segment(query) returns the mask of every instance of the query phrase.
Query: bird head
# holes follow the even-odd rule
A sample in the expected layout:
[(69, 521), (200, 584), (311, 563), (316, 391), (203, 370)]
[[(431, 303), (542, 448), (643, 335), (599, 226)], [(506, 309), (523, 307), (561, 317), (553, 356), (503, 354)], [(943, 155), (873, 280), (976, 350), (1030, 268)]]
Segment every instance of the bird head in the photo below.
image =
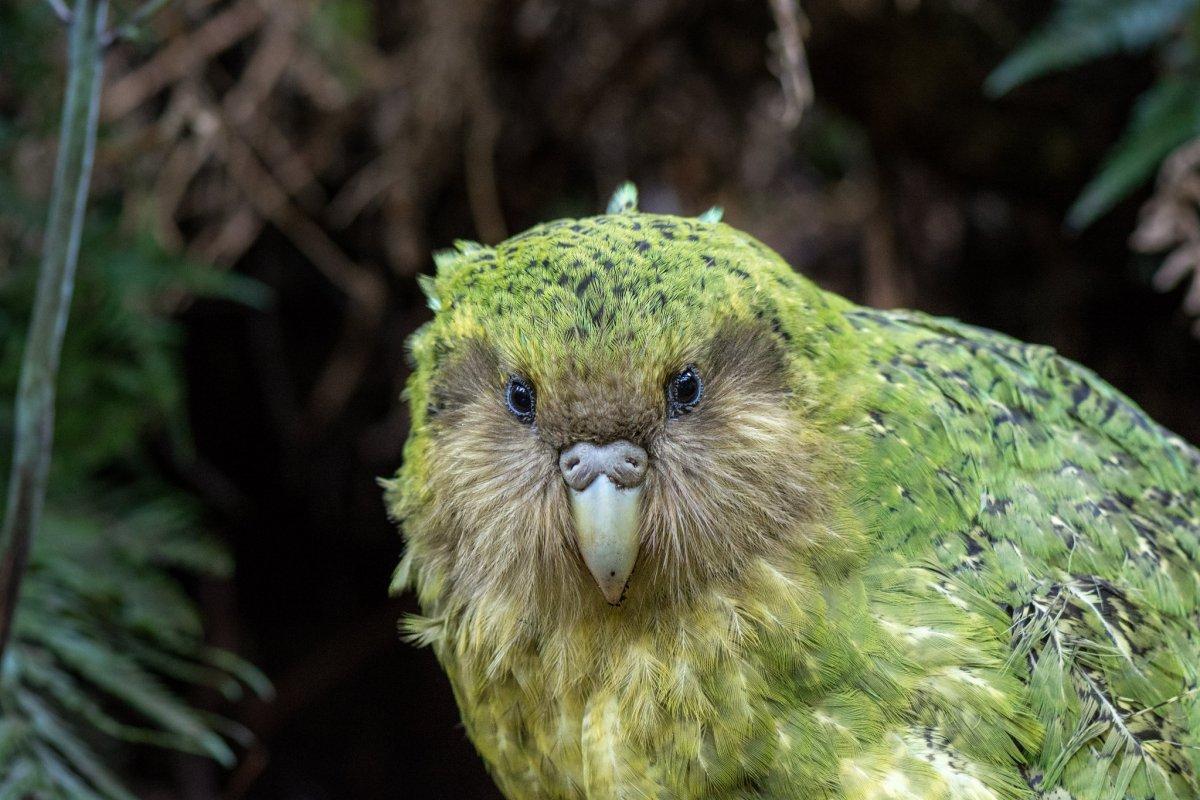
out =
[(435, 316), (410, 342), (415, 368), (408, 387), (412, 425), (403, 468), (388, 490), (393, 514), (404, 526), (408, 549), (399, 581), (415, 583), (423, 603), (466, 608), (483, 599), (502, 599), (529, 616), (630, 613), (631, 607), (660, 608), (716, 585), (736, 582), (746, 562), (780, 547), (792, 552), (814, 538), (824, 465), (819, 360), (827, 347), (831, 303), (764, 245), (707, 215), (694, 219), (638, 213), (631, 187), (624, 187), (603, 216), (542, 224), (493, 248), (467, 244), (439, 257), (437, 277), (423, 282)]

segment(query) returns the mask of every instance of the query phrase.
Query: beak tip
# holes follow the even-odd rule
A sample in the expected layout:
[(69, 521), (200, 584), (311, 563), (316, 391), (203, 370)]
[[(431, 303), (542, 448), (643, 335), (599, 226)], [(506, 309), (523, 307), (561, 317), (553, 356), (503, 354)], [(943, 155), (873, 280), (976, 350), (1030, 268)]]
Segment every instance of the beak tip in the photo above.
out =
[(628, 583), (618, 586), (615, 584), (608, 586), (602, 586), (601, 590), (605, 600), (610, 606), (617, 607), (621, 606), (624, 599), (625, 591)]

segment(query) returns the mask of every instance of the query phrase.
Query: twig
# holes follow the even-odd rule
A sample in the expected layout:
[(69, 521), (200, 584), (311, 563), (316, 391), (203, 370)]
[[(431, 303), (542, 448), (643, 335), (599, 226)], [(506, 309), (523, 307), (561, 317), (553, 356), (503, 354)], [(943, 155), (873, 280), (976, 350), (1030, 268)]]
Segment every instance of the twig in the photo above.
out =
[(476, 230), (482, 241), (493, 245), (507, 237), (506, 226), (495, 176), (495, 147), (500, 125), (496, 113), (485, 101), (484, 107), (476, 109), (468, 133), (464, 153), (469, 205), (474, 219)]
[(910, 295), (909, 287), (896, 250), (895, 235), (885, 202), (878, 200), (874, 211), (866, 221), (862, 243), (864, 268), (863, 273), (864, 288), (867, 303), (874, 307), (887, 309), (905, 306)]
[(256, 0), (239, 0), (206, 22), (190, 36), (173, 40), (142, 66), (114, 82), (106, 95), (103, 109), (106, 121), (119, 119), (166, 87), (187, 76), (204, 65), (208, 60), (255, 32), (267, 17), (262, 7)]
[(783, 119), (785, 125), (792, 128), (799, 124), (805, 112), (814, 100), (815, 95), (807, 61), (803, 40), (805, 22), (796, 0), (769, 0), (778, 31), (781, 54), (780, 77), (785, 101)]
[(352, 260), (317, 224), (292, 202), (274, 176), (260, 165), (251, 147), (239, 139), (234, 129), (226, 122), (227, 135), (223, 139), (230, 176), (258, 214), (272, 222), (329, 281), (346, 295), (352, 305), (346, 320), (342, 343), (327, 362), (308, 402), (308, 414), (318, 426), (331, 420), (347, 402), (369, 362), (369, 344), (382, 319), (386, 302), (387, 285), (373, 272)]
[(250, 205), (244, 204), (234, 209), (226, 218), (208, 226), (193, 238), (188, 248), (188, 254), (199, 262), (212, 264), (219, 267), (231, 267), (254, 243), (264, 227), (264, 220)]
[(104, 33), (101, 39), (101, 46), (106, 49), (118, 41), (131, 39), (135, 38), (141, 25), (152, 17), (166, 5), (171, 0), (148, 0), (137, 8), (125, 23)]
[(222, 140), (230, 177), (259, 214), (270, 220), (327, 279), (357, 305), (361, 313), (367, 313), (372, 319), (381, 316), (386, 296), (386, 287), (375, 273), (354, 261), (310, 218), (291, 202), (286, 191), (272, 174), (262, 167), (251, 147), (238, 137), (235, 130), (223, 120), (223, 125), (227, 135)]
[(14, 450), (5, 517), (0, 532), (0, 654), (7, 645), (32, 538), (38, 526), (44, 503), (51, 456), (56, 382), (62, 343), (69, 313), (94, 156), (103, 74), (101, 38), (107, 22), (108, 0), (77, 0), (70, 27), (67, 90), (64, 98), (57, 159), (32, 318), (25, 345), (15, 410)]
[(320, 431), (333, 420), (352, 398), (369, 366), (377, 332), (382, 318), (381, 311), (369, 310), (367, 314), (351, 313), (346, 315), (341, 335), (338, 342), (322, 367), (321, 372), (308, 395), (305, 409), (310, 423), (309, 430)]

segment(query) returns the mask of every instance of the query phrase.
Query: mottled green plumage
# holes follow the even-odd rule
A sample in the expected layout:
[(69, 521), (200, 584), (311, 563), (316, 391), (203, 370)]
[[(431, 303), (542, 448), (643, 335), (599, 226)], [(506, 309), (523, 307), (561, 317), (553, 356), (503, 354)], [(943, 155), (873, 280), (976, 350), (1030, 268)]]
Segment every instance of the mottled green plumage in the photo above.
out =
[[(604, 216), (543, 224), (492, 249), (466, 243), (438, 258), (438, 275), (425, 286), (436, 315), (413, 339), (412, 434), (388, 499), (409, 544), (395, 586), (416, 588), (425, 616), (407, 621), (413, 638), (432, 647), (453, 684), (468, 732), (503, 791), (512, 798), (874, 798), (1196, 800), (1200, 729), (1197, 550), (1200, 546), (1200, 455), (1091, 373), (1044, 348), (922, 313), (863, 309), (811, 285), (755, 239), (716, 221), (637, 213), (632, 189), (622, 189)], [(652, 461), (639, 563), (621, 607), (605, 605), (578, 559), (555, 459), (566, 443), (618, 438), (644, 443)], [(710, 378), (704, 401), (691, 415), (667, 418), (663, 382), (685, 363)], [(505, 414), (503, 390), (508, 375), (526, 375), (538, 388), (538, 423), (525, 427)]]

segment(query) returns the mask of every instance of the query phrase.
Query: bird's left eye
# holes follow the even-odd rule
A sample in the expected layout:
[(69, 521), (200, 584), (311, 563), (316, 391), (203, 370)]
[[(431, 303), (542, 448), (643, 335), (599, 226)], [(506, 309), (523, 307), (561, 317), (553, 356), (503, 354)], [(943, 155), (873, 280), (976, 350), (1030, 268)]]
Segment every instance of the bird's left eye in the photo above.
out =
[(693, 409), (701, 400), (704, 390), (704, 384), (694, 366), (688, 366), (678, 373), (668, 382), (667, 391), (667, 397), (669, 410), (672, 417), (676, 417)]
[(508, 381), (506, 388), (506, 403), (509, 411), (521, 422), (528, 424), (533, 422), (536, 409), (536, 396), (533, 386), (523, 378), (512, 376)]

